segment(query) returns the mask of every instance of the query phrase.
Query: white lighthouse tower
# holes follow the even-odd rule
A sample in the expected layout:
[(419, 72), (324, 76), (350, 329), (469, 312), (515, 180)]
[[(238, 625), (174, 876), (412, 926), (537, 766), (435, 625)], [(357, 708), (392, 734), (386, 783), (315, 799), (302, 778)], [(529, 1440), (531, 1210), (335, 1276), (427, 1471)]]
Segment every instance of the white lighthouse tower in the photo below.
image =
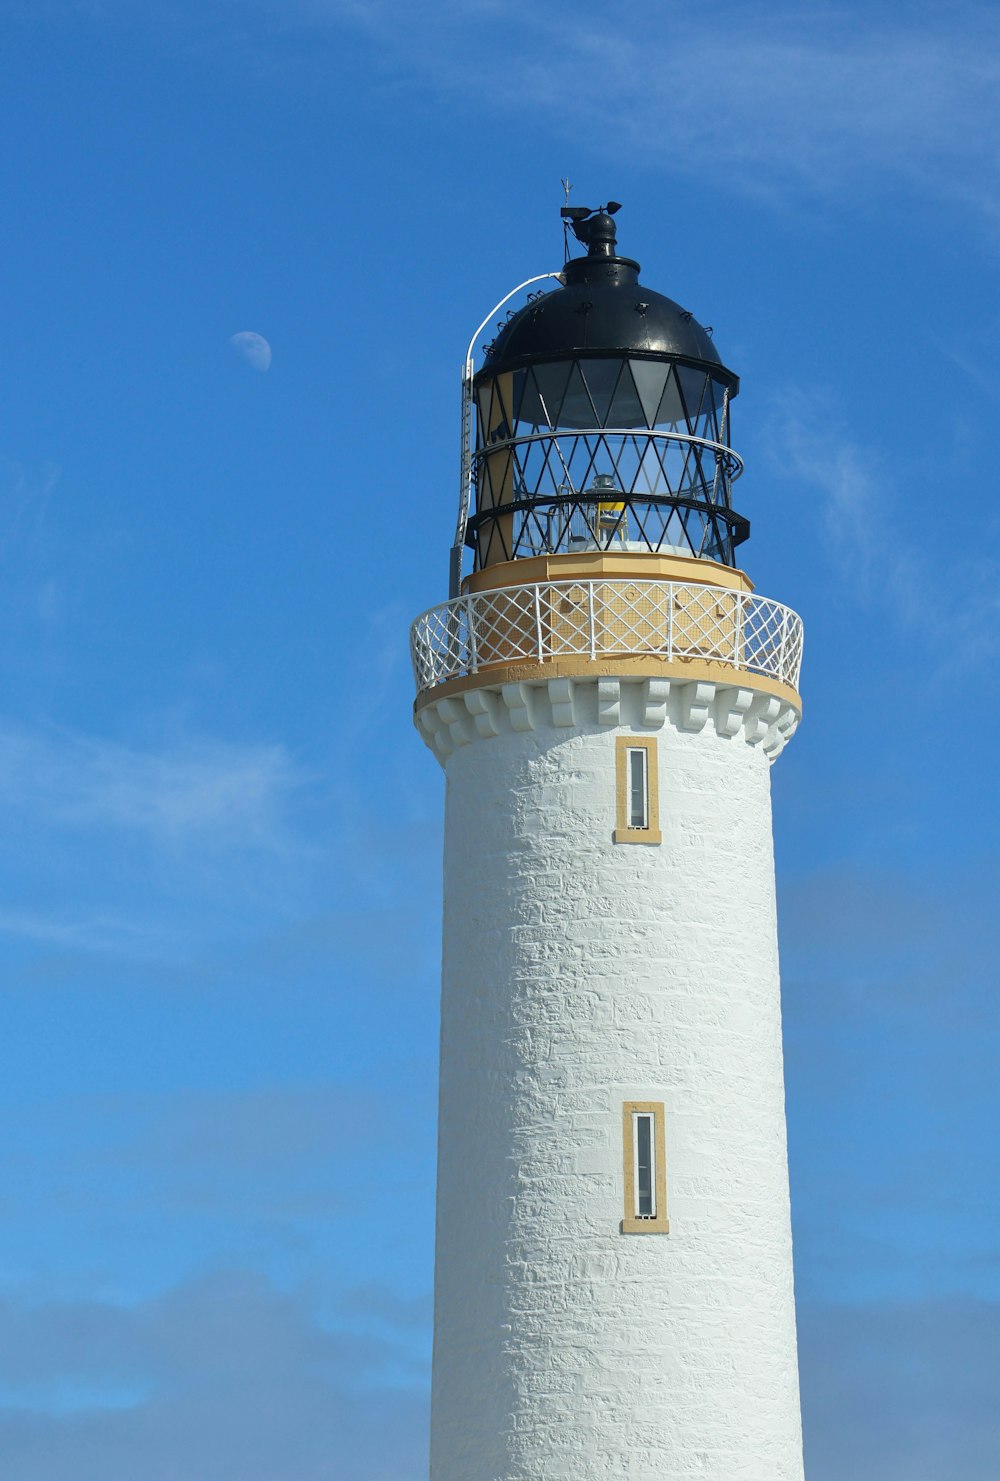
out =
[[(431, 1481), (802, 1481), (802, 1463), (789, 1210), (769, 772), (800, 717), (801, 620), (783, 605), (757, 594), (735, 558), (749, 524), (732, 509), (731, 486), (743, 466), (730, 445), (730, 411), (739, 383), (692, 314), (638, 282), (639, 264), (617, 254), (613, 206), (564, 212), (587, 251), (503, 324), (467, 383), (463, 500), (452, 597), (413, 625), (417, 726), (446, 771), (445, 896)], [(473, 571), (461, 580), (461, 546), (473, 551)]]

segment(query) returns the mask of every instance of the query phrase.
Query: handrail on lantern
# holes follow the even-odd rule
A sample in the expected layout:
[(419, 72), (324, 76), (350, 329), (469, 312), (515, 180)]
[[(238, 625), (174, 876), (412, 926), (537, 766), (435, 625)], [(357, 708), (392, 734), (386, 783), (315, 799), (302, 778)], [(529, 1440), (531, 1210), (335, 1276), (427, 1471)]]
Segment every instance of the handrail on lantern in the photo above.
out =
[(462, 580), (462, 562), (466, 529), (472, 494), (472, 437), (474, 358), (475, 342), (492, 317), (518, 293), (538, 282), (551, 278), (561, 283), (565, 281), (561, 273), (549, 271), (528, 278), (507, 293), (484, 318), (471, 337), (462, 370), (461, 397), (461, 439), (459, 504), (455, 538), (450, 557), (449, 586), (452, 596), (457, 596)]
[(449, 679), (465, 677), (514, 662), (539, 661), (564, 655), (603, 656), (655, 656), (664, 660), (701, 659), (798, 686), (803, 646), (802, 618), (786, 606), (748, 592), (684, 582), (623, 579), (549, 581), (470, 593), (426, 610), (411, 626), (411, 652), (418, 695)]
[[(547, 440), (577, 438), (628, 438), (636, 440), (663, 441), (702, 448), (711, 452), (725, 464), (728, 475), (733, 482), (741, 476), (745, 468), (743, 459), (727, 444), (693, 434), (658, 428), (635, 427), (629, 428), (596, 427), (576, 429), (545, 428), (537, 432), (517, 434), (491, 441), (474, 449), (472, 456), (477, 464), (496, 453), (524, 444)], [(669, 490), (662, 497), (669, 499)]]

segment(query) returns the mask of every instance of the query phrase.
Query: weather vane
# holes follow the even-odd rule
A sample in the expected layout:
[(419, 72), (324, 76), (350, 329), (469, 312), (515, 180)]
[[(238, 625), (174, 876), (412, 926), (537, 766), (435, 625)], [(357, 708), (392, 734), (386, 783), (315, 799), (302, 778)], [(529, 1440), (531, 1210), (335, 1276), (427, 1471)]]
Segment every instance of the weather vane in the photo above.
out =
[(561, 213), (563, 220), (564, 246), (564, 263), (569, 260), (570, 254), (567, 219), (566, 214), (569, 207), (570, 192), (574, 187), (568, 176), (561, 178), (561, 182), (564, 192), (565, 204)]

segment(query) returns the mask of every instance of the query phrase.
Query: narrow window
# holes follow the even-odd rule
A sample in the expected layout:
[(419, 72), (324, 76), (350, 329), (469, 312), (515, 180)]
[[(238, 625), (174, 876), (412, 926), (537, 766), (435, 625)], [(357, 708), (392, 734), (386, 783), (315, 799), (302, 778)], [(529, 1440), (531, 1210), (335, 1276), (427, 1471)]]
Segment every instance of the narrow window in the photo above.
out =
[(621, 1225), (622, 1233), (669, 1233), (666, 1207), (666, 1184), (664, 1110), (662, 1103), (628, 1102), (623, 1107), (624, 1216)]
[(616, 825), (613, 838), (616, 843), (660, 844), (661, 840), (658, 813), (657, 743), (656, 737), (620, 736), (616, 739)]
[(654, 1167), (655, 1130), (652, 1114), (634, 1112), (633, 1117), (633, 1130), (635, 1173), (634, 1217), (651, 1219), (655, 1217)]
[(628, 825), (630, 829), (648, 829), (648, 793), (647, 786), (648, 764), (648, 751), (642, 747), (627, 749), (628, 775)]

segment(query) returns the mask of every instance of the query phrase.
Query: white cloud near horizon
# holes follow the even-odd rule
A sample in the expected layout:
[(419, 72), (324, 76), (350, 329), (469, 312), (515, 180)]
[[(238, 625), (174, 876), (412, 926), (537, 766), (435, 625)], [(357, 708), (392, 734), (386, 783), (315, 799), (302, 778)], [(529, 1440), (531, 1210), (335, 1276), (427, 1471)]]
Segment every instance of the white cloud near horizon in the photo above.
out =
[[(96, 1299), (28, 1304), (0, 1300), (0, 1446), (17, 1481), (171, 1481), (186, 1475), (202, 1481), (289, 1481), (415, 1481), (426, 1472), (426, 1373), (399, 1323), (383, 1322), (379, 1335), (363, 1334), (323, 1319), (310, 1290), (281, 1290), (252, 1269), (218, 1269), (133, 1306)], [(801, 1305), (800, 1345), (807, 1468), (814, 1481), (850, 1476), (860, 1481), (930, 1481), (941, 1476), (961, 1476), (963, 1481), (992, 1481), (999, 1438), (995, 1349), (1000, 1330), (1000, 1307), (986, 1301)], [(369, 1308), (382, 1318), (395, 1304), (387, 1292), (356, 1291), (353, 1303), (359, 1316)]]
[(995, 1359), (1000, 1332), (1000, 1306), (983, 1300), (799, 1305), (799, 1331), (807, 1474), (811, 1481), (933, 1481), (946, 1476), (967, 1481), (994, 1481), (1000, 1437), (1000, 1370)]
[(175, 1481), (179, 1475), (205, 1481), (287, 1481), (291, 1473), (301, 1481), (337, 1476), (339, 1481), (415, 1481), (425, 1466), (426, 1397), (424, 1364), (413, 1357), (410, 1342), (333, 1327), (322, 1321), (310, 1292), (280, 1290), (256, 1271), (220, 1270), (191, 1280), (135, 1307), (102, 1300), (59, 1302), (33, 1307), (0, 1300), (0, 1444), (9, 1476), (25, 1481)]

